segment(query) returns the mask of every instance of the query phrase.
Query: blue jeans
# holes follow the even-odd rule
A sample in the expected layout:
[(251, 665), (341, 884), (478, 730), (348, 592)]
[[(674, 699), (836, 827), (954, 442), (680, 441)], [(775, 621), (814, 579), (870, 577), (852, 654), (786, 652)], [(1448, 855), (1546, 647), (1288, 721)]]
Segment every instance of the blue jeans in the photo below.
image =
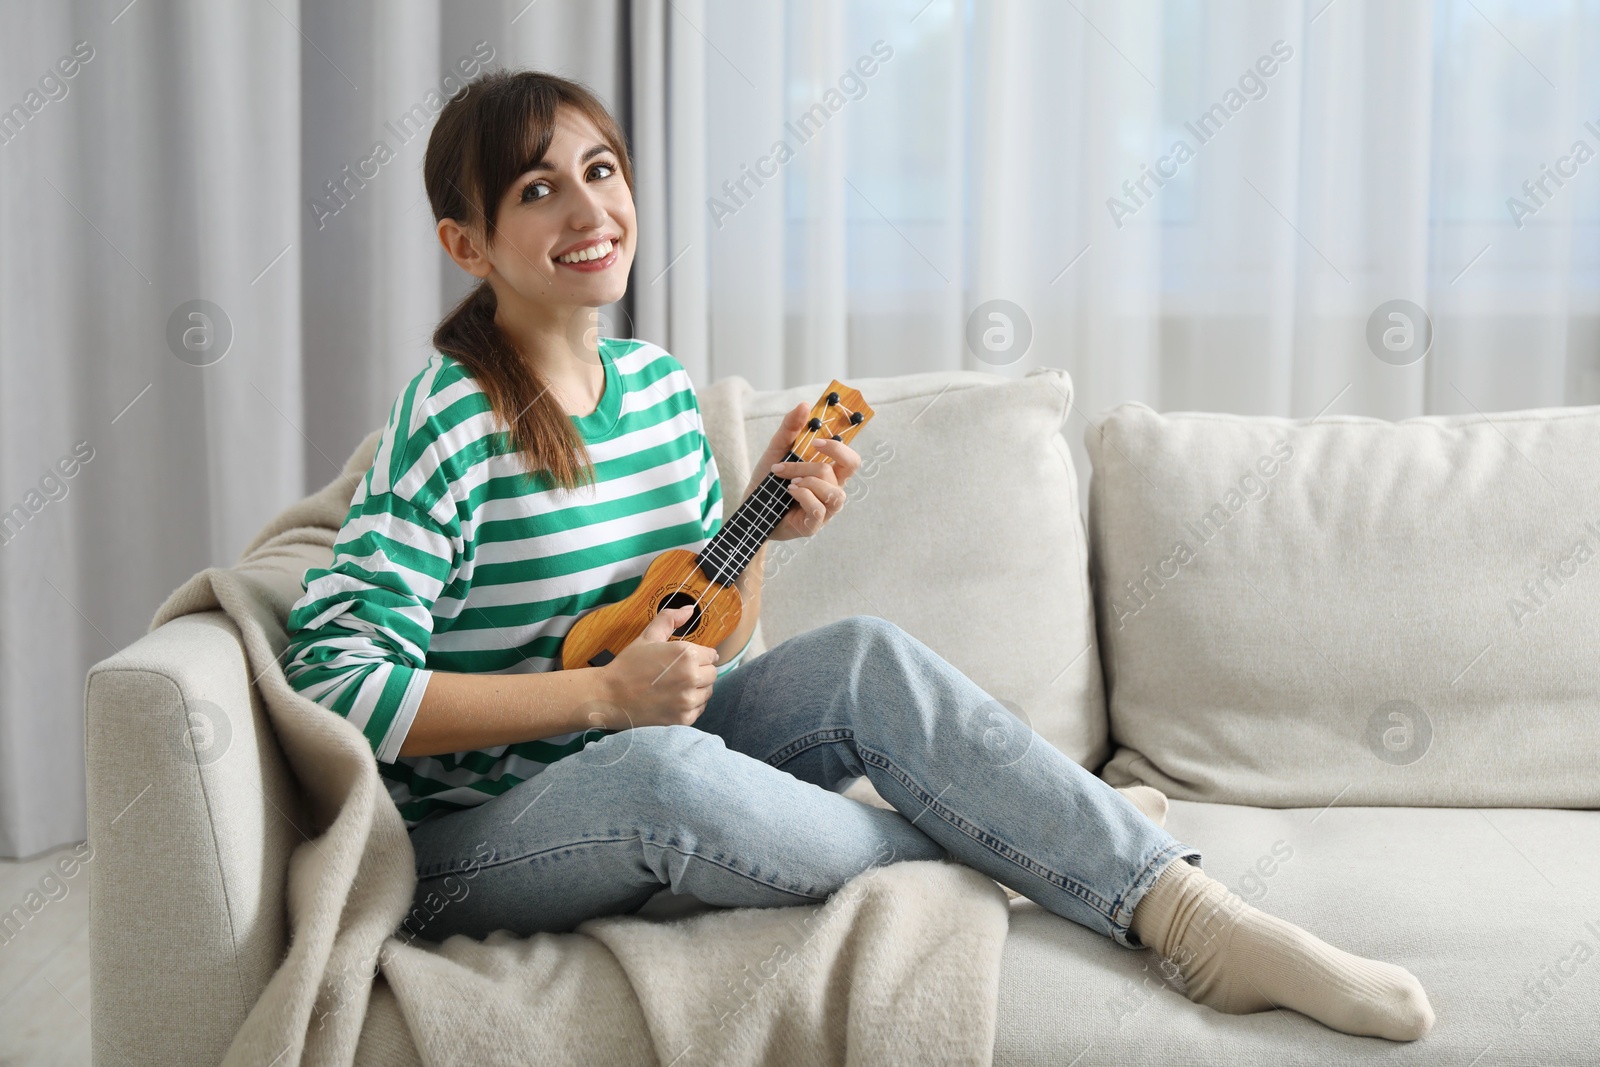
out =
[[(899, 626), (875, 616), (857, 615), (794, 636), (722, 676), (694, 725), (643, 726), (604, 736), (480, 806), (430, 817), (411, 830), (419, 881), (408, 932), (436, 943), (457, 932), (480, 939), (499, 927), (520, 934), (567, 931), (591, 917), (634, 912), (664, 886), (714, 905), (771, 907), (821, 902), (862, 870), (896, 861), (953, 858), (994, 878), (1049, 910), (1134, 948), (1144, 947), (1128, 931), (1134, 907), (1165, 866), (1178, 857), (1200, 865), (1200, 852), (1176, 840), (1114, 789), (1049, 744), (965, 675)], [(864, 774), (896, 811), (869, 806), (839, 794)]]

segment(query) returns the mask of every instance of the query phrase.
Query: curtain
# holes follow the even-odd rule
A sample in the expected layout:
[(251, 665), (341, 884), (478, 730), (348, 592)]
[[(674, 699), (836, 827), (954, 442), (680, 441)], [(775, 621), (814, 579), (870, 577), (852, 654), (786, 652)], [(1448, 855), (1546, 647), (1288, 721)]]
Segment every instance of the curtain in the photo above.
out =
[[(1579, 58), (1600, 41), (1600, 11), (1592, 4), (1234, 0), (834, 3), (789, 4), (783, 27), (748, 11), (715, 9), (706, 35), (720, 47), (707, 61), (708, 195), (735, 208), (711, 234), (711, 371), (743, 374), (758, 386), (961, 367), (1017, 376), (1040, 364), (1068, 368), (1078, 389), (1069, 438), (1082, 465), (1081, 436), (1099, 412), (1130, 399), (1158, 408), (1306, 417), (1326, 412), (1398, 417), (1600, 402), (1596, 315), (1600, 185), (1590, 161), (1600, 149), (1600, 77)], [(796, 153), (764, 187), (738, 181), (783, 137)], [(995, 351), (974, 340), (990, 329), (1011, 346)], [(781, 97), (772, 49), (784, 54)], [(1416, 309), (1391, 320), (1395, 300)]]
[(663, 343), (702, 386), (736, 373), (760, 389), (964, 367), (1015, 377), (1040, 364), (1067, 368), (1078, 388), (1067, 434), (1084, 473), (1083, 432), (1116, 403), (1302, 417), (1337, 411), (1388, 418), (1600, 402), (1596, 293), (1600, 286), (1600, 73), (1580, 59), (1600, 43), (1597, 6), (1484, 0), (414, 0), (100, 0), (63, 4), (14, 4), (0, 39), (0, 856), (26, 857), (83, 836), (83, 672), (139, 637), (164, 595), (203, 566), (226, 566), (273, 513), (327, 481), (426, 357), (432, 327), (469, 282), (438, 250), (419, 171), (430, 120), (462, 69), (535, 66), (587, 82), (625, 125), (634, 155), (640, 242), (627, 297), (600, 312), (604, 331)]

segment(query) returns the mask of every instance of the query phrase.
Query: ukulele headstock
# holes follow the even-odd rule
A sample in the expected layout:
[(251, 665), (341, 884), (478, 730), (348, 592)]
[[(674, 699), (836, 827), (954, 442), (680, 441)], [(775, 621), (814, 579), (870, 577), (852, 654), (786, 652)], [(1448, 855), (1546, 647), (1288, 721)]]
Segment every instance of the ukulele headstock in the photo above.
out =
[(847, 386), (835, 379), (829, 383), (823, 394), (812, 407), (808, 424), (797, 436), (790, 450), (802, 461), (832, 462), (832, 458), (813, 446), (813, 442), (820, 436), (829, 437), (848, 444), (874, 413), (859, 391)]

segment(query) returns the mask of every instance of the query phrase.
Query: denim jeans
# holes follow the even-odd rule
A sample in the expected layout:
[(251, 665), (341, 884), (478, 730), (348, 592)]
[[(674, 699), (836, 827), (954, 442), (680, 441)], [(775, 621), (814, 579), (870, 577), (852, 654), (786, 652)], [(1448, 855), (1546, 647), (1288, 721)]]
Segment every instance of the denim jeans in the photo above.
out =
[[(588, 918), (634, 912), (664, 886), (714, 905), (767, 907), (818, 903), (866, 868), (907, 860), (952, 858), (1005, 884), (1048, 910), (1135, 948), (1143, 947), (1128, 929), (1134, 907), (1165, 866), (1179, 857), (1199, 866), (1200, 854), (1145, 817), (1128, 799), (1048, 743), (965, 675), (899, 626), (875, 616), (858, 614), (794, 636), (722, 676), (694, 725), (646, 725), (606, 735), (479, 806), (432, 816), (412, 829), (418, 885), (408, 932), (434, 942), (460, 932), (479, 939), (501, 927), (519, 935), (570, 930)], [(864, 774), (896, 811), (866, 805), (839, 794)]]

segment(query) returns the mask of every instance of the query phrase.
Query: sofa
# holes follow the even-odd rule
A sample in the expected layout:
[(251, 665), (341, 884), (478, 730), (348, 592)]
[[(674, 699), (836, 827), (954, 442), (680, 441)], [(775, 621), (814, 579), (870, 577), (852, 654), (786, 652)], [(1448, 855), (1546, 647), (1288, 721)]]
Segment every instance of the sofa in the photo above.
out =
[[(1419, 1065), (1600, 1064), (1600, 509), (1600, 407), (1387, 421), (1328, 415), (1309, 420), (1156, 411), (1131, 403), (1086, 419), (1064, 371), (1040, 367), (1016, 378), (965, 369), (854, 381), (876, 413), (853, 443), (864, 460), (843, 513), (814, 538), (769, 545), (761, 621), (747, 658), (813, 626), (854, 613), (889, 618), (942, 654), (1051, 743), (1117, 787), (1148, 783), (1170, 796), (1167, 830), (1201, 850), (1204, 869), (1248, 901), (1345, 949), (1408, 968), (1427, 988), (1438, 1022), (1422, 1040), (1404, 1044), (1340, 1034), (1288, 1009), (1234, 1017), (1188, 1002), (1171, 967), (1016, 898), (1001, 964), (995, 1065), (1414, 1063)], [(221, 611), (174, 618), (90, 669), (85, 694), (91, 884), (91, 1015), (96, 1063), (215, 1064), (284, 955), (286, 858), (310, 822), (247, 671), (237, 630)], [(702, 412), (726, 492), (736, 497), (786, 409), (819, 396), (824, 383), (764, 392), (733, 376), (701, 391)], [(393, 1002), (374, 998), (362, 1035), (373, 1061), (410, 1062)], [(215, 705), (229, 736), (185, 747), (195, 703)], [(1087, 513), (1069, 437), (1087, 448)], [(864, 779), (848, 795), (876, 803)]]

